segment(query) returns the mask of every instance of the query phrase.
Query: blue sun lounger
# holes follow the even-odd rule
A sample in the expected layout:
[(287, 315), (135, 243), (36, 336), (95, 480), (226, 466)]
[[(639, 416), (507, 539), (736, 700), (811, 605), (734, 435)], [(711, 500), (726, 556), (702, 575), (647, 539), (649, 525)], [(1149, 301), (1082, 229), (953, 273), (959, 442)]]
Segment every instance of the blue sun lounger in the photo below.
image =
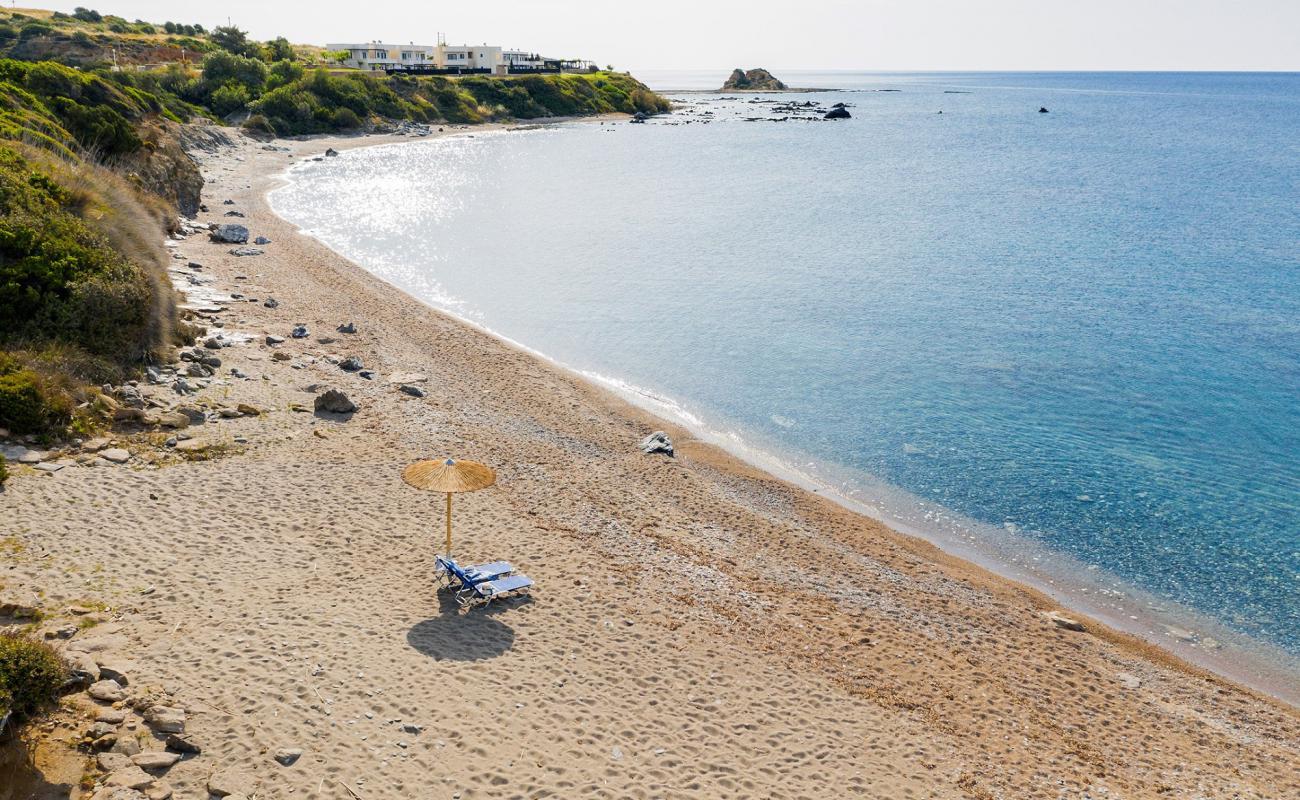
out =
[(514, 593), (530, 587), (534, 584), (533, 580), (523, 575), (512, 575), (491, 580), (475, 583), (457, 593), (456, 598), (461, 605), (466, 607), (480, 602), (486, 605), (496, 598), (505, 595)]
[(466, 567), (462, 567), (450, 557), (438, 555), (435, 560), (437, 567), (436, 574), (441, 584), (462, 591), (477, 583), (494, 580), (509, 574), (515, 570), (508, 562), (498, 561)]

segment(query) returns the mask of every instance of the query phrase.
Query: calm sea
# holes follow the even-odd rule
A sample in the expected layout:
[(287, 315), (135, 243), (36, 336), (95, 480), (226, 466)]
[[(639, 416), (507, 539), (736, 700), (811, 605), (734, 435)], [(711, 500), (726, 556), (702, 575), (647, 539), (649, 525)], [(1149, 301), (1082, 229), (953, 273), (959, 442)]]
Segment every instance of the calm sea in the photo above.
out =
[[(1054, 593), (1204, 662), (1241, 665), (1246, 651), (1268, 663), (1236, 671), (1295, 678), (1300, 643), (1300, 74), (786, 74), (786, 83), (835, 91), (763, 97), (672, 92), (717, 86), (724, 74), (646, 73), (649, 83), (676, 98), (682, 110), (644, 125), (592, 123), (370, 148), (299, 166), (271, 199), (278, 212), (390, 282), (616, 388), (745, 454)], [(848, 104), (852, 120), (823, 123), (790, 103)]]

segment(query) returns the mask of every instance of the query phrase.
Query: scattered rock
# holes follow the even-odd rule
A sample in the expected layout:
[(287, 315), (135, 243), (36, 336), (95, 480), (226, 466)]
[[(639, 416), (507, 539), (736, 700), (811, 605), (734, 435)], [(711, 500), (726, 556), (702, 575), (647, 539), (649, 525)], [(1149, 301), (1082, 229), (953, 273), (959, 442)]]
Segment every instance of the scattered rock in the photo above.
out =
[(224, 216), (229, 217), (235, 217), (242, 218), (245, 216), (244, 213), (236, 210), (231, 210), (226, 212), (225, 212)]
[(132, 736), (115, 737), (116, 741), (112, 746), (112, 752), (122, 754), (128, 756), (132, 756), (141, 752), (141, 748), (139, 742)]
[(296, 762), (301, 756), (303, 751), (297, 748), (281, 748), (276, 751), (273, 756), (274, 760), (284, 766), (289, 766)]
[(167, 428), (178, 429), (183, 429), (189, 427), (190, 423), (190, 419), (187, 415), (174, 411), (157, 414), (157, 424)]
[(201, 754), (202, 748), (190, 738), (175, 734), (171, 734), (166, 737), (165, 742), (166, 747), (179, 753), (190, 754)]
[(336, 328), (337, 332), (347, 334), (354, 334), (357, 332), (357, 328), (353, 322), (350, 321), (340, 325)]
[(1085, 632), (1086, 628), (1082, 623), (1057, 611), (1042, 612), (1044, 616), (1059, 628), (1072, 631), (1081, 632)]
[[(265, 340), (266, 344), (270, 346), (281, 344), (286, 340), (282, 337), (273, 335), (266, 335)], [(275, 303), (274, 299), (268, 299), (267, 303)], [(267, 307), (276, 307), (272, 305)]]
[(845, 107), (841, 106), (842, 107), (833, 108), (824, 115), (824, 119), (846, 119), (851, 118), (851, 114)]
[(91, 796), (90, 800), (147, 800), (147, 796), (136, 790), (128, 787), (120, 786), (105, 786)]
[(125, 721), (126, 713), (123, 709), (107, 708), (101, 708), (96, 715), (96, 721), (103, 722), (110, 725), (118, 725)]
[(145, 795), (148, 800), (170, 800), (174, 792), (170, 784), (165, 781), (160, 780), (145, 789)]
[(114, 703), (124, 699), (125, 695), (120, 684), (113, 680), (109, 679), (105, 679), (92, 684), (86, 692), (94, 699), (103, 702)]
[(127, 674), (129, 667), (125, 664), (106, 659), (97, 661), (100, 680), (112, 680), (124, 687), (129, 685)]
[(40, 617), (40, 599), (35, 593), (21, 586), (2, 586), (0, 590), (0, 617), (6, 617), (14, 619), (34, 619)]
[(238, 794), (251, 795), (255, 792), (256, 787), (251, 777), (234, 769), (226, 769), (214, 773), (208, 780), (207, 787), (209, 792), (220, 797), (225, 797)]
[(670, 438), (664, 431), (656, 431), (644, 439), (640, 444), (640, 449), (645, 453), (649, 454), (662, 453), (671, 457), (674, 456), (674, 448)]
[(331, 148), (327, 148), (324, 154), (327, 157), (336, 157), (340, 154), (335, 149)]
[(331, 388), (316, 397), (314, 405), (316, 412), (322, 412), (340, 414), (349, 414), (357, 411), (357, 406), (340, 390)]
[(237, 257), (259, 256), (265, 253), (264, 249), (257, 247), (240, 247), (229, 250), (229, 253)]
[(130, 761), (136, 766), (144, 770), (155, 771), (167, 769), (180, 760), (180, 754), (172, 752), (160, 751), (147, 751), (130, 757)]
[(245, 226), (237, 224), (221, 224), (211, 231), (209, 236), (212, 241), (222, 243), (239, 244), (243, 244), (247, 242), (249, 237), (249, 231)]
[(254, 239), (254, 244), (259, 245), (263, 245), (270, 244), (271, 240), (264, 236), (259, 236)]
[(1141, 680), (1137, 677), (1128, 673), (1121, 672), (1115, 674), (1115, 679), (1123, 685), (1126, 689), (1135, 690), (1141, 687)]
[(108, 752), (104, 752), (96, 754), (96, 763), (99, 769), (107, 773), (115, 772), (115, 771), (126, 768), (132, 765), (129, 757), (121, 754)]
[(1049, 110), (1045, 107), (1040, 107), (1038, 113), (1049, 113)]
[(245, 416), (259, 416), (262, 412), (256, 407), (246, 403), (239, 403), (236, 408), (239, 413)]
[(272, 355), (272, 359), (276, 361), (287, 361), (291, 360), (292, 356), (288, 353), (283, 351), (277, 351)]
[(399, 391), (416, 398), (420, 398), (425, 397), (425, 392), (420, 388), (416, 386), (407, 384), (399, 385)]
[(145, 722), (157, 731), (163, 733), (183, 733), (185, 725), (185, 714), (182, 709), (168, 706), (157, 705), (150, 708), (144, 715)]
[(340, 362), (339, 367), (346, 371), (354, 372), (362, 370), (364, 366), (361, 359), (356, 356), (350, 356)]
[(309, 335), (307, 327), (304, 325), (298, 325), (293, 328), (291, 334), (292, 338), (305, 338)]
[(130, 765), (112, 772), (105, 780), (105, 785), (112, 787), (125, 787), (133, 789), (140, 789), (152, 783), (155, 779), (135, 765)]

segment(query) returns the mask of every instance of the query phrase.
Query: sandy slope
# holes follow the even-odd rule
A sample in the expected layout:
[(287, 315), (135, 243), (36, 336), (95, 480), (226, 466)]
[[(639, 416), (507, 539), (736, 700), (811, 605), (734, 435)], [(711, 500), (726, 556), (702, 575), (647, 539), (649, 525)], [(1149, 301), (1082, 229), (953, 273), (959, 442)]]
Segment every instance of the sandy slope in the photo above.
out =
[[(213, 460), (153, 467), (140, 461), (158, 448), (137, 438), (132, 464), (19, 475), (0, 496), (0, 532), (23, 546), (3, 576), (44, 586), (51, 609), (92, 598), (115, 606), (116, 621), (78, 634), (72, 641), (100, 642), (135, 663), (130, 691), (167, 690), (205, 751), (169, 769), (177, 797), (203, 797), (211, 773), (233, 767), (258, 786), (257, 796), (278, 798), (729, 797), (1280, 798), (1300, 795), (1300, 717), (1293, 709), (1186, 668), (1091, 624), (1087, 634), (1059, 629), (1042, 615), (1047, 600), (752, 469), (555, 368), (427, 308), (376, 280), (270, 214), (262, 197), (291, 157), (249, 143), (205, 160), (212, 222), (230, 207), (244, 211), (251, 231), (272, 238), (263, 257), (239, 258), (195, 235), (178, 247), (224, 287), (280, 304), (235, 303), (218, 318), (259, 338), (220, 355), (253, 379), (226, 381), (200, 394), (223, 403), (246, 401), (271, 410), (262, 417), (212, 421), (189, 432), (236, 452)], [(495, 465), (499, 486), (458, 500), (459, 556), (509, 559), (539, 583), (531, 598), (462, 615), (433, 592), (431, 570), (441, 520), (439, 501), (399, 482), (403, 464), (449, 453)], [(362, 408), (349, 422), (288, 411), (290, 402), (311, 404), (308, 384), (340, 385)], [(679, 446), (676, 459), (640, 454), (635, 442), (656, 428), (667, 428)], [(294, 323), (306, 323), (314, 337), (278, 346), (295, 358), (275, 362), (261, 335), (287, 335)], [(394, 372), (423, 372), (426, 398), (404, 396), (386, 380)], [(360, 356), (376, 380), (343, 373), (323, 356)], [(377, 139), (289, 144), (298, 158)], [(282, 746), (305, 751), (291, 767), (271, 759)], [(352, 337), (333, 332), (348, 319), (360, 328)]]

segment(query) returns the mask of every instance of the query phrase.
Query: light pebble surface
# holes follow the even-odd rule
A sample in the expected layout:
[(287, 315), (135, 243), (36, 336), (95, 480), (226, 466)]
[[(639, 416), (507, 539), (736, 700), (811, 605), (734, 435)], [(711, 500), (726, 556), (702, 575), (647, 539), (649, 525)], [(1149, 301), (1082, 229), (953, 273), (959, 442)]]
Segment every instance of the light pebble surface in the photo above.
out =
[[(42, 587), (48, 604), (98, 600), (115, 608), (133, 686), (167, 686), (202, 754), (179, 762), (165, 774), (177, 797), (205, 796), (210, 776), (262, 798), (643, 797), (1122, 798), (1275, 798), (1300, 796), (1300, 714), (1293, 708), (1192, 668), (1070, 611), (1083, 632), (1054, 624), (1048, 599), (746, 465), (609, 394), (387, 286), (270, 213), (263, 197), (288, 163), (382, 138), (281, 142), (294, 155), (250, 142), (201, 158), (208, 178), (202, 221), (219, 221), (230, 197), (253, 235), (271, 239), (261, 256), (239, 257), (197, 235), (177, 244), (219, 287), (260, 301), (227, 303), (223, 330), (252, 334), (252, 341), (221, 349), (221, 376), (236, 368), (249, 375), (196, 394), (263, 409), (261, 416), (219, 417), (185, 431), (198, 443), (247, 442), (219, 458), (152, 468), (135, 462), (103, 468), (17, 474), (0, 497), (0, 533), (22, 544), (3, 578)], [(456, 556), (477, 560), (508, 559), (538, 583), (531, 597), (461, 614), (433, 592), (433, 558), (442, 536), (441, 497), (415, 491), (399, 480), (404, 464), (447, 454), (487, 462), (499, 471), (496, 487), (456, 498)], [(360, 408), (348, 421), (313, 416), (308, 385), (341, 388)], [(677, 457), (643, 454), (637, 444), (655, 429), (670, 433)], [(409, 396), (387, 379), (396, 373), (419, 373), (424, 397)], [(360, 357), (374, 381), (334, 366), (348, 356)], [(272, 758), (288, 747), (303, 753), (290, 768)], [(287, 338), (297, 323), (314, 333), (304, 340)]]

